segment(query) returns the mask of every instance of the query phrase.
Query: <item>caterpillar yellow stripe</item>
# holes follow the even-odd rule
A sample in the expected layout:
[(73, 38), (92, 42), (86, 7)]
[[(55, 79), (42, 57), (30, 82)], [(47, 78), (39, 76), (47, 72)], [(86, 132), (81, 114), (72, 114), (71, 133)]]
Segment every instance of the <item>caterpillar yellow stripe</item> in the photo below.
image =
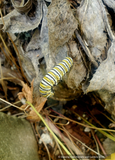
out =
[(47, 74), (42, 80), (40, 83), (40, 85), (39, 90), (42, 95), (47, 98), (53, 96), (54, 94), (51, 89), (52, 89), (53, 86), (58, 84), (59, 80), (61, 80), (65, 73), (68, 72), (73, 64), (73, 59), (71, 57), (67, 57), (58, 64), (51, 70), (47, 73)]

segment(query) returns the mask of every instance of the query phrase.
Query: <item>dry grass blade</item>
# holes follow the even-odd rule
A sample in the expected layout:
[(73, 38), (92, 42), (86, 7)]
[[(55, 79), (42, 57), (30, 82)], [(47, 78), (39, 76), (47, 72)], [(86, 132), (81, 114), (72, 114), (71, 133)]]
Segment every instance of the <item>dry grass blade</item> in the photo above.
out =
[(13, 65), (11, 59), (9, 59), (9, 57), (5, 52), (1, 44), (0, 43), (0, 47), (2, 52), (5, 56), (7, 60), (9, 60), (10, 65), (12, 66)]
[(56, 140), (55, 141), (57, 146), (63, 158), (63, 160), (66, 160), (64, 157), (63, 153), (60, 146)]
[[(19, 59), (20, 68), (20, 70), (16, 62), (15, 61), (15, 60), (7, 46), (4, 41), (1, 34), (0, 33), (0, 37), (8, 54), (9, 54), (9, 58), (7, 55), (7, 59), (10, 59), (15, 65), (19, 72), (20, 72), (21, 69), (21, 71), (22, 75), (28, 84), (28, 81), (26, 77), (22, 68), (20, 57), (20, 55), (16, 46), (11, 37), (9, 33), (7, 33), (9, 38), (10, 38), (11, 41), (13, 45), (15, 51)], [(5, 25), (4, 21), (1, 10), (0, 8), (0, 12), (2, 19), (4, 25)], [(3, 53), (5, 53), (4, 51)], [(6, 57), (6, 54), (5, 55)]]
[[(98, 154), (99, 153), (100, 155), (99, 148), (99, 147), (95, 137), (94, 132), (95, 131), (91, 130), (92, 135), (96, 144)], [(100, 156), (99, 159), (100, 160)]]
[(46, 122), (53, 132), (60, 137), (63, 142), (65, 143), (68, 148), (69, 145), (70, 149), (72, 149), (75, 153), (79, 153), (76, 151), (78, 149), (73, 145), (75, 144), (71, 144), (73, 143), (67, 138), (63, 135), (64, 134), (60, 132), (58, 128), (56, 128), (56, 127), (52, 122), (47, 119), (45, 119)]
[[(89, 109), (88, 109), (90, 113), (90, 115), (88, 116), (92, 117), (92, 119), (102, 127), (106, 129), (108, 129), (102, 124), (101, 123), (94, 115), (93, 115)], [(108, 132), (114, 137), (115, 137), (114, 134), (109, 131)], [(100, 111), (100, 113), (101, 113), (101, 112)]]
[[(97, 152), (90, 148), (86, 145), (83, 143), (78, 139), (68, 132), (69, 135), (74, 139), (80, 143), (88, 149), (98, 155), (102, 157), (104, 156), (101, 155)], [(63, 129), (58, 127), (60, 130), (65, 131)]]
[(6, 101), (7, 99), (7, 87), (4, 82), (3, 79), (3, 75), (1, 65), (1, 58), (0, 61), (0, 67), (1, 79), (1, 83), (3, 88), (3, 92), (4, 90)]
[(20, 70), (13, 56), (12, 55), (12, 54), (8, 48), (1, 34), (0, 33), (0, 37), (5, 48), (9, 56), (9, 58), (15, 65), (19, 72), (20, 72)]
[(5, 99), (0, 98), (0, 101), (4, 102), (10, 105), (11, 106), (12, 106), (20, 110), (25, 111), (23, 109), (15, 105), (10, 103), (10, 102), (3, 100)]
[(2, 19), (3, 25), (5, 24), (4, 21), (1, 9), (0, 7), (0, 14)]
[[(0, 108), (0, 112), (1, 112), (8, 108), (12, 106), (12, 103), (11, 105), (9, 105), (1, 109)], [(14, 105), (20, 103), (20, 101), (18, 101), (14, 103), (13, 104)]]
[(22, 74), (22, 75), (28, 84), (28, 81), (24, 73), (21, 63), (20, 55), (18, 50), (16, 46), (9, 33), (7, 33), (7, 34), (13, 45), (15, 51), (19, 60), (20, 69)]
[[(54, 133), (50, 127), (41, 115), (42, 114), (39, 114), (35, 108), (31, 103), (27, 101), (26, 103), (30, 105), (36, 113), (40, 118), (44, 124), (50, 132), (52, 135), (58, 142), (67, 154), (67, 155), (71, 157), (71, 154), (68, 150), (57, 137)], [(72, 160), (75, 160), (75, 158), (72, 158)]]
[(96, 134), (95, 137), (102, 151), (105, 156), (106, 158), (107, 156), (107, 155), (104, 148), (103, 147), (98, 138)]
[[(40, 119), (36, 114), (34, 110), (33, 110), (31, 111), (30, 111), (27, 117), (28, 120), (36, 121), (40, 121)], [(47, 98), (44, 102), (40, 103), (40, 105), (36, 107), (35, 107), (38, 113), (41, 111), (44, 106), (45, 102), (46, 104)]]
[(81, 44), (82, 47), (89, 59), (96, 68), (98, 67), (98, 64), (95, 60), (93, 56), (90, 52), (90, 51), (86, 45), (85, 44), (77, 30), (75, 30), (75, 34), (77, 38), (78, 39), (80, 44)]
[[(62, 126), (63, 129), (67, 136), (71, 142), (71, 146), (72, 145), (76, 146), (72, 139), (68, 133), (68, 131)], [(80, 147), (76, 147), (76, 152), (74, 152), (78, 155), (84, 155), (85, 156), (81, 150), (78, 148)], [(72, 151), (72, 155), (74, 155), (75, 157), (75, 155)], [(87, 160), (87, 159), (86, 158), (86, 160)]]
[[(21, 102), (23, 98), (24, 99), (26, 100), (24, 101), (30, 101), (28, 102), (33, 103), (33, 86), (34, 80), (32, 80), (31, 85), (31, 87), (30, 87), (22, 81), (21, 81), (23, 88), (22, 87), (22, 92), (18, 93), (18, 97), (20, 100)], [(30, 110), (30, 106), (29, 105), (25, 103), (25, 104), (21, 106), (21, 108), (29, 112), (27, 117), (25, 117), (29, 120), (36, 122), (36, 121), (40, 121), (40, 119), (37, 114), (36, 114), (34, 110)], [(41, 111), (44, 106), (44, 104), (45, 104), (47, 100), (46, 98), (42, 99), (41, 103), (40, 101), (41, 100), (40, 97), (38, 101), (40, 102), (39, 106), (37, 101), (36, 105), (35, 103), (35, 107), (38, 113)]]
[[(49, 149), (48, 148), (44, 141), (42, 141), (45, 147), (48, 154), (48, 156), (49, 160), (51, 160), (50, 155)], [(36, 128), (37, 134), (39, 137), (40, 139), (40, 135), (37, 129)]]
[[(91, 126), (95, 128), (93, 129), (96, 129), (104, 135), (114, 141), (115, 141), (115, 137), (111, 135), (104, 131), (102, 130), (111, 131), (111, 130), (109, 129), (105, 129), (101, 128), (101, 129), (97, 127), (96, 127), (91, 123), (81, 116), (80, 115), (73, 111), (74, 114), (80, 117), (81, 117), (82, 120)], [(112, 131), (115, 132), (113, 129)]]
[(107, 16), (104, 5), (102, 1), (103, 0), (98, 0), (99, 4), (100, 4), (100, 8), (102, 12), (103, 16), (103, 20), (105, 24), (106, 28), (106, 29), (111, 40), (115, 40), (115, 38), (113, 34), (110, 26), (108, 20)]
[(102, 112), (100, 110), (101, 115), (102, 114), (109, 120), (113, 123), (115, 124), (115, 121), (114, 121)]
[[(64, 116), (63, 117), (57, 116), (59, 117), (52, 115), (49, 116), (51, 117), (55, 117), (59, 119), (64, 119), (69, 121), (80, 125), (88, 128), (100, 130), (104, 131), (108, 131), (115, 132), (115, 130), (108, 129), (100, 128), (93, 126), (94, 127), (87, 125), (84, 124), (71, 119)], [(77, 114), (76, 112), (75, 114)], [(80, 116), (79, 114), (78, 116)], [(58, 124), (59, 124), (59, 123), (58, 122)]]

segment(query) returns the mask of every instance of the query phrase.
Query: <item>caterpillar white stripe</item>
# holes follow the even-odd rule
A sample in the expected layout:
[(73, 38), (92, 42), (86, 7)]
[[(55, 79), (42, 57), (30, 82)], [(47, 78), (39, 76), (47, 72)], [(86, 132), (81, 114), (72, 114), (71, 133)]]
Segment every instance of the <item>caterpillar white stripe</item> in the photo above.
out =
[(63, 60), (51, 70), (47, 73), (47, 74), (42, 80), (40, 83), (40, 85), (39, 90), (42, 95), (47, 98), (54, 95), (54, 94), (51, 89), (52, 89), (53, 86), (58, 84), (59, 80), (61, 80), (65, 73), (69, 71), (69, 70), (73, 64), (73, 61), (71, 57), (67, 57)]

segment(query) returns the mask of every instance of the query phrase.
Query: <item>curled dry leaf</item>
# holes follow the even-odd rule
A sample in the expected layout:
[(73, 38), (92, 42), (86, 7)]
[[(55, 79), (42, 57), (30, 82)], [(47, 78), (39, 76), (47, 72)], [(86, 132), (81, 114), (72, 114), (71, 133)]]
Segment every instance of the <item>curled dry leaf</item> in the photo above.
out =
[(22, 98), (24, 98), (31, 103), (33, 102), (33, 84), (34, 80), (32, 80), (31, 85), (31, 87), (30, 87), (22, 81), (21, 82), (23, 86), (22, 91), (23, 92), (18, 93), (18, 97), (21, 101)]
[[(22, 81), (21, 81), (23, 88), (22, 87), (22, 92), (19, 92), (18, 95), (19, 100), (23, 99), (23, 98), (30, 102), (31, 104), (33, 101), (33, 85), (34, 79), (31, 83), (31, 88), (26, 84)], [(27, 104), (25, 104), (20, 107), (23, 109), (25, 109), (27, 106)]]
[(30, 11), (32, 7), (32, 0), (28, 0), (24, 5), (23, 1), (24, 2), (23, 0), (19, 5), (19, 0), (18, 2), (14, 0), (11, 0), (13, 7), (20, 13), (25, 13)]
[[(42, 109), (44, 105), (47, 100), (46, 98), (42, 97), (40, 98), (39, 96), (39, 100), (37, 97), (37, 99), (35, 98), (36, 100), (33, 99), (33, 87), (34, 79), (31, 83), (31, 87), (30, 87), (22, 81), (21, 82), (23, 86), (22, 91), (23, 92), (18, 93), (18, 98), (21, 100), (24, 98), (32, 104), (34, 100), (34, 107), (36, 108), (37, 112), (40, 112)], [(38, 121), (40, 120), (37, 114), (36, 114), (34, 110), (28, 110), (29, 113), (28, 114), (27, 119), (33, 121)], [(28, 104), (25, 104), (20, 107), (23, 108), (25, 110)]]
[[(3, 28), (5, 32), (6, 31), (12, 33), (17, 33), (26, 32), (31, 30), (35, 30), (33, 29), (37, 28), (41, 21), (42, 17), (42, 8), (43, 2), (38, 0), (37, 0), (37, 4), (35, 12), (35, 18), (31, 19), (28, 19), (30, 18), (25, 15), (25, 14), (23, 15), (16, 11), (15, 9), (7, 15), (2, 18), (4, 18), (4, 22), (5, 24)], [(0, 20), (0, 24), (3, 24), (2, 19), (1, 17)]]

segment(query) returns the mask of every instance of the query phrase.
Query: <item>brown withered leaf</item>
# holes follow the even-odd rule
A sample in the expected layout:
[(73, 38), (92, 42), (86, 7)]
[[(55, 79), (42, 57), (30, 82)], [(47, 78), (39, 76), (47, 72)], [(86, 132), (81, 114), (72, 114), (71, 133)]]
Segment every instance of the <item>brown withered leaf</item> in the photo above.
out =
[(30, 87), (22, 81), (21, 81), (23, 88), (22, 87), (22, 92), (18, 93), (18, 97), (21, 101), (22, 98), (24, 98), (31, 103), (33, 102), (33, 84), (34, 80), (32, 80), (31, 85), (31, 87)]
[[(35, 122), (36, 121), (40, 121), (40, 119), (34, 110), (33, 110), (29, 112), (27, 119)], [(44, 101), (40, 103), (40, 105), (36, 107), (35, 107), (38, 113), (39, 112), (42, 110), (42, 109), (47, 100), (48, 99), (44, 98)]]
[[(31, 85), (31, 87), (30, 87), (22, 81), (21, 81), (23, 88), (22, 87), (22, 92), (18, 93), (18, 97), (20, 100), (25, 99), (31, 103), (31, 104), (34, 103), (34, 106), (38, 113), (39, 112), (42, 110), (42, 109), (44, 105), (47, 100), (47, 98), (41, 97), (34, 97), (33, 99), (33, 84), (34, 80), (32, 80)], [(26, 109), (26, 108), (28, 105), (29, 104), (25, 104), (20, 107), (27, 110), (25, 111), (28, 111), (28, 114), (27, 119), (36, 122), (34, 121), (38, 121), (40, 120), (38, 116), (34, 110), (30, 110), (32, 109), (30, 107)]]
[(46, 103), (47, 98), (43, 97), (40, 97), (38, 96), (33, 98), (33, 103), (35, 107), (35, 108), (45, 101)]
[(68, 132), (78, 139), (82, 142), (88, 145), (90, 145), (92, 141), (90, 137), (83, 131), (81, 129), (79, 126), (73, 123), (71, 123), (65, 127)]
[[(33, 102), (33, 84), (34, 80), (32, 80), (31, 85), (31, 87), (30, 87), (22, 81), (21, 81), (23, 88), (22, 87), (22, 92), (19, 92), (18, 95), (19, 100), (23, 101), (21, 100), (24, 99), (25, 99), (31, 103)], [(27, 109), (26, 108), (28, 104), (24, 104), (20, 107), (23, 109)]]

